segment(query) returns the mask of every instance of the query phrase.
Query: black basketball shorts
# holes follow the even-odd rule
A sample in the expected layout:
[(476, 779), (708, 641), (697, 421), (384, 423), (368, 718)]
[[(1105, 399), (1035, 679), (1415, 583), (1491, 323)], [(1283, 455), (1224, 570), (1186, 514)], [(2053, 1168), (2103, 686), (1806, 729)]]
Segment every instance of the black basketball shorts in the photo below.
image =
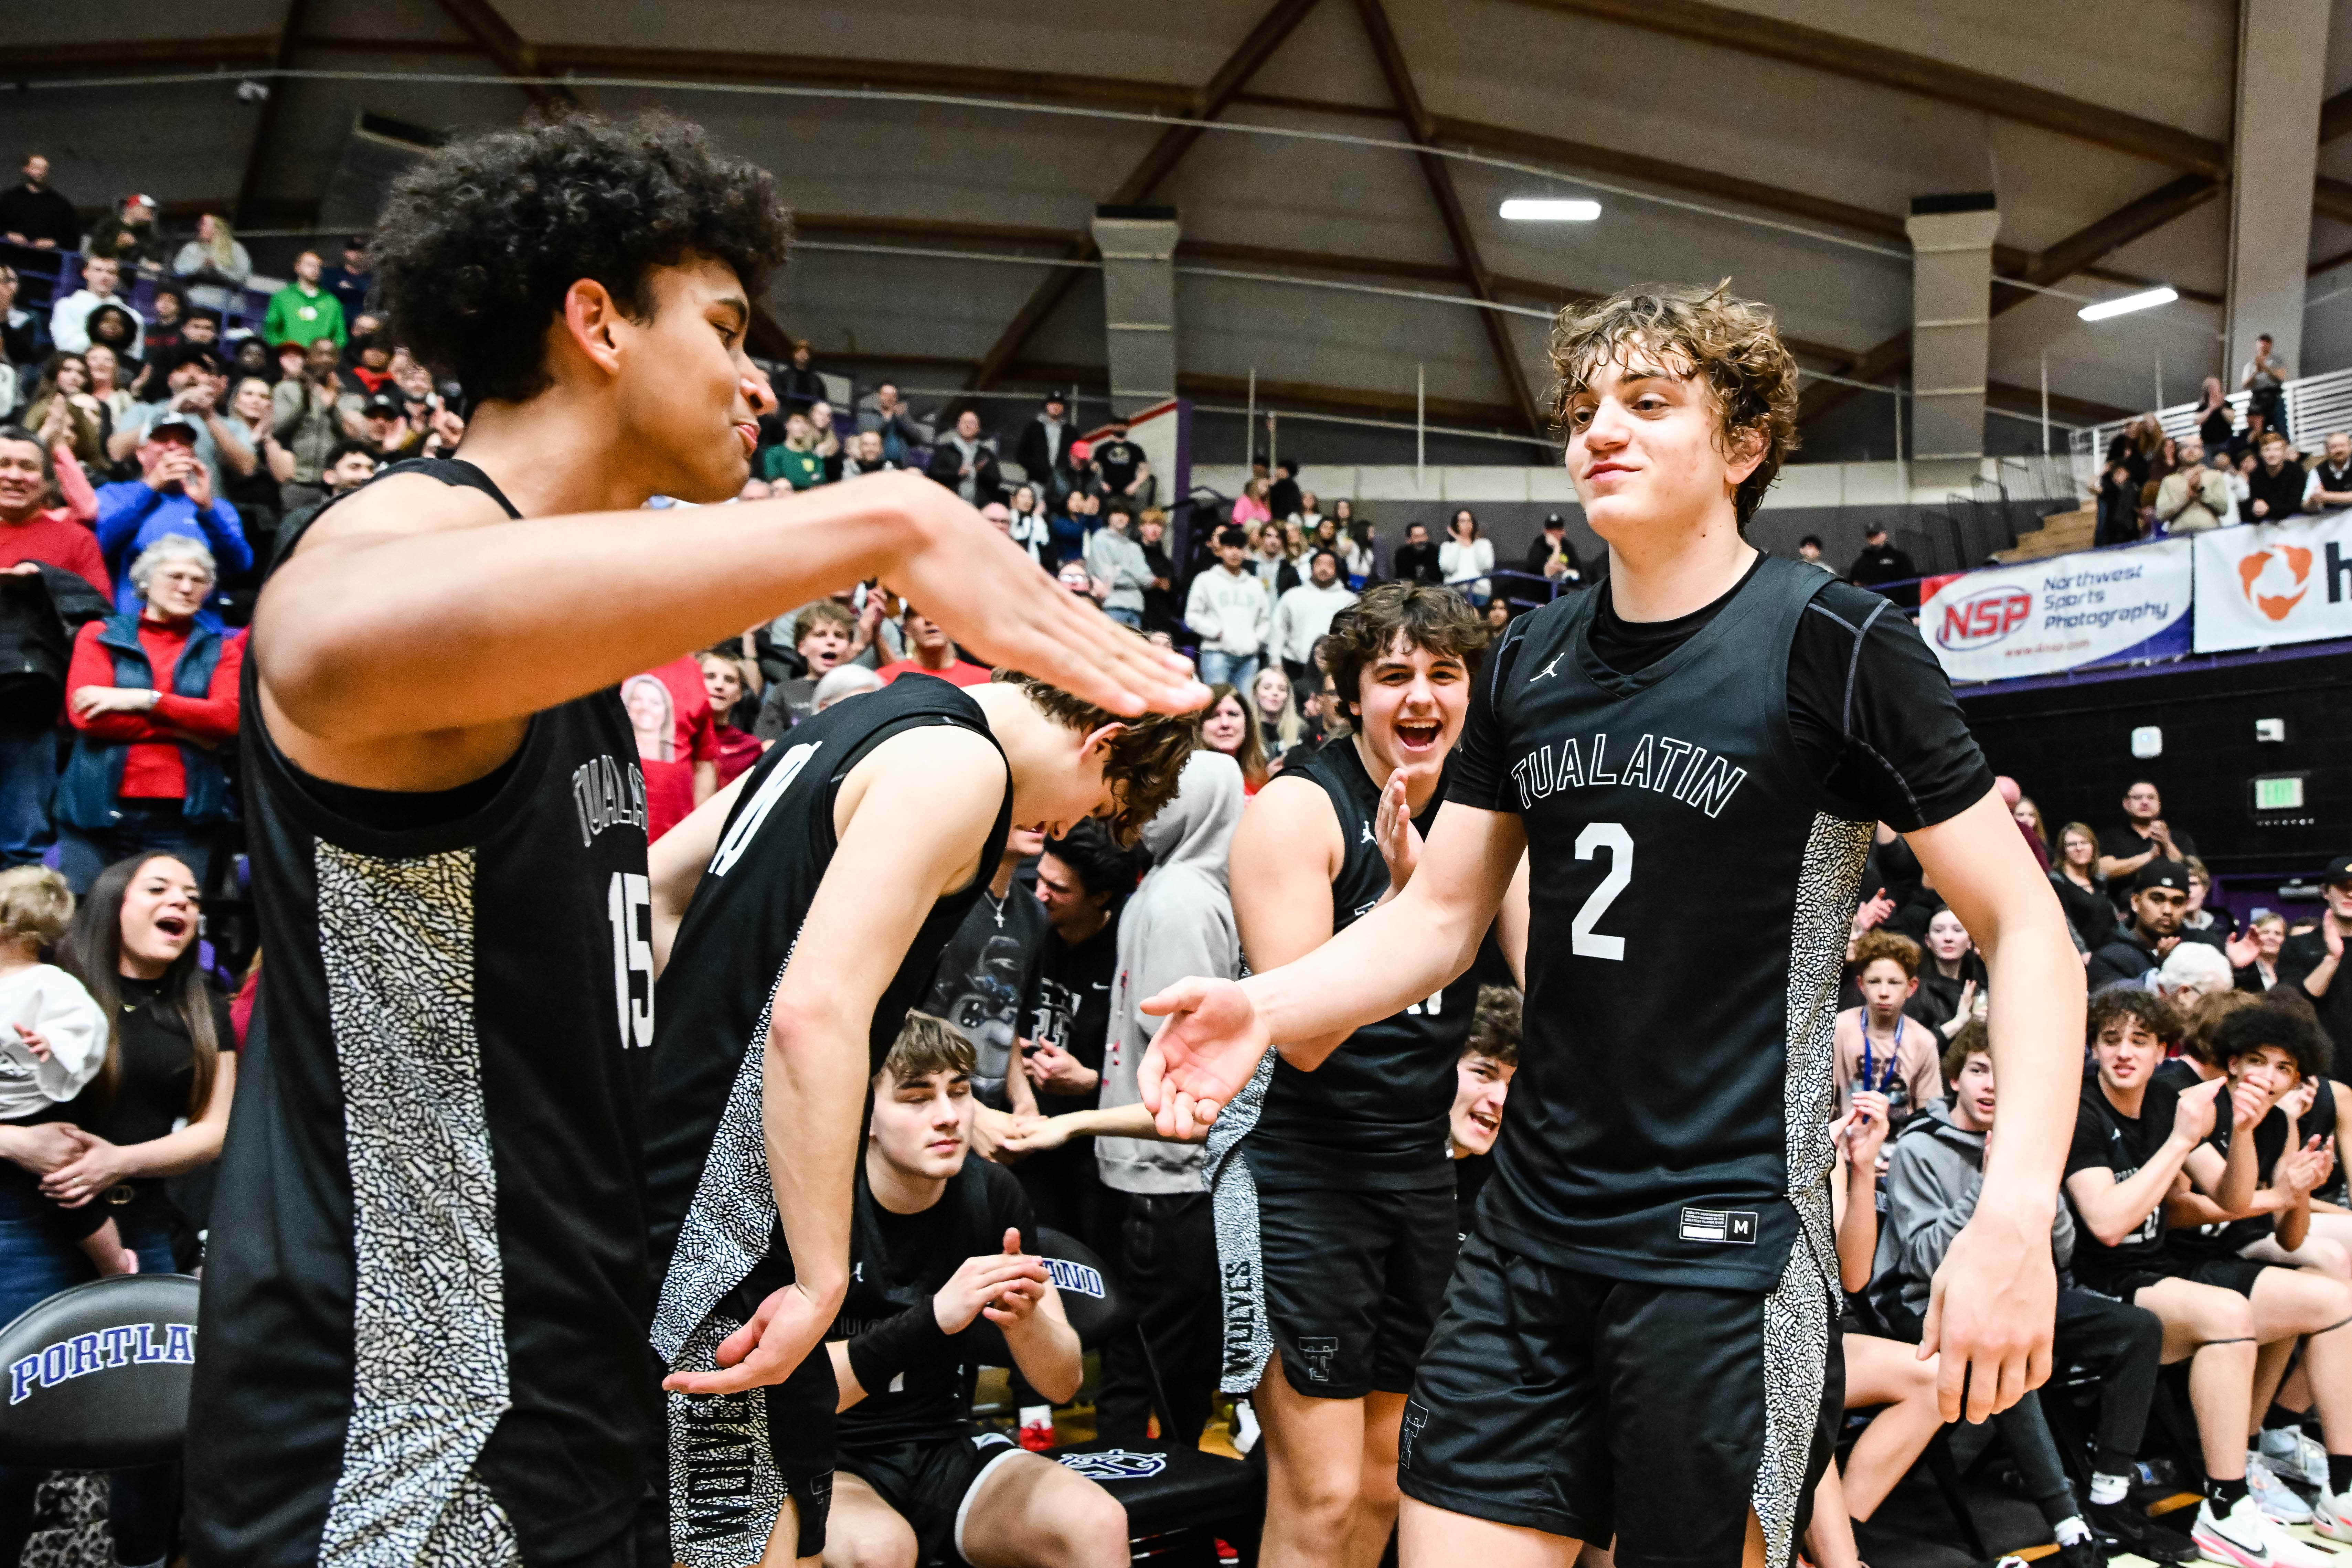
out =
[(998, 1465), (1024, 1451), (1007, 1436), (970, 1426), (948, 1436), (844, 1450), (839, 1458), (840, 1472), (859, 1478), (908, 1522), (918, 1538), (918, 1563), (967, 1562), (962, 1550), (964, 1529), (971, 1503), (982, 1482)]
[[(1308, 1397), (1360, 1398), (1371, 1392), (1406, 1393), (1441, 1306), (1458, 1243), (1454, 1193), (1447, 1186), (1421, 1190), (1258, 1189), (1255, 1235), (1220, 1238), (1222, 1250), (1255, 1244), (1264, 1284), (1265, 1323), (1290, 1388)], [(1228, 1293), (1227, 1313), (1254, 1310), (1246, 1300)], [(1227, 1344), (1242, 1342), (1229, 1321)]]
[(1800, 1239), (1779, 1289), (1768, 1293), (1625, 1282), (1542, 1263), (1473, 1236), (1464, 1246), (1444, 1311), (1425, 1350), (1400, 1431), (1400, 1488), (1413, 1499), (1454, 1512), (1605, 1545), (1613, 1538), (1619, 1568), (1738, 1563), (1751, 1509), (1761, 1524), (1772, 1568), (1789, 1568), (1832, 1446), (1843, 1393), (1832, 1291)]

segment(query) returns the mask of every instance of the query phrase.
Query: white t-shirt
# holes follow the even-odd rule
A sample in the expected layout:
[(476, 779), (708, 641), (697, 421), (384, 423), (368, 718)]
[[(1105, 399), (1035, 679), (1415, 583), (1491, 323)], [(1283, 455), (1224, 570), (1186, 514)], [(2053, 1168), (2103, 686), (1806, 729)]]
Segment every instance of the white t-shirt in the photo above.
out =
[[(110, 1037), (106, 1019), (95, 1000), (76, 978), (56, 966), (40, 964), (0, 977), (0, 1121), (20, 1121), (74, 1098), (97, 1075), (104, 1061)], [(19, 1024), (43, 1036), (48, 1047), (48, 1060), (37, 1059), (17, 1031)]]

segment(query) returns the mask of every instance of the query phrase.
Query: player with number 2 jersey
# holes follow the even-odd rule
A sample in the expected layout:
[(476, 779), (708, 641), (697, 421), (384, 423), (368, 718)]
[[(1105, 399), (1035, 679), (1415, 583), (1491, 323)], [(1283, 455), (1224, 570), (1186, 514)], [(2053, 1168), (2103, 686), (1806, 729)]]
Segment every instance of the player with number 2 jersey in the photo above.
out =
[(1717, 290), (1633, 290), (1562, 319), (1553, 342), (1568, 468), (1612, 562), (1605, 584), (1520, 617), (1481, 668), (1446, 800), (1403, 891), (1300, 960), (1239, 983), (1185, 982), (1148, 1007), (1171, 1014), (1140, 1077), (1164, 1131), (1217, 1114), (1272, 1041), (1288, 1054), (1423, 995), (1468, 967), (1524, 854), (1528, 863), (1525, 1047), (1490, 1181), (1402, 1415), (1398, 1448), (1403, 1567), (1529, 1561), (1528, 1531), (1551, 1536), (1541, 1560), (1572, 1563), (1579, 1542), (1611, 1542), (1622, 1568), (1700, 1562), (1791, 1563), (1838, 1414), (1835, 1259), (1826, 1184), (1832, 1159), (1832, 1027), (1843, 958), (1874, 820), (1901, 830), (1987, 957), (2005, 1122), (1974, 1218), (1947, 1257), (1927, 1331), (1943, 1348), (1945, 1415), (1979, 1417), (2046, 1377), (2055, 1287), (2046, 1246), (2079, 1062), (2081, 978), (2056, 901), (2017, 835), (1936, 664), (1892, 603), (1750, 546), (1744, 530), (1792, 437), (1797, 370), (1765, 310)]

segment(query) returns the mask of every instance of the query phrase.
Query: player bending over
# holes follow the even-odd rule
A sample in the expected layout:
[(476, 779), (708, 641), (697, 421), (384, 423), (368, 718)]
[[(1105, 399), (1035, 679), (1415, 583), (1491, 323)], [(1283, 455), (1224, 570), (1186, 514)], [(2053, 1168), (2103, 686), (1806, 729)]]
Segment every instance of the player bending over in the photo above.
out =
[(821, 1551), (834, 1449), (835, 1378), (818, 1345), (847, 1290), (858, 1130), (867, 1088), (950, 936), (990, 883), (1015, 822), (1058, 837), (1091, 816), (1129, 834), (1171, 796), (1199, 730), (1191, 717), (1124, 721), (1043, 683), (1002, 670), (992, 683), (966, 689), (919, 674), (814, 715), (655, 847), (652, 892), (660, 1019), (646, 1123), (653, 1261), (661, 1285), (652, 1339), (668, 1376), (667, 1464), (671, 1550), (688, 1568), (729, 1568), (813, 1558)]

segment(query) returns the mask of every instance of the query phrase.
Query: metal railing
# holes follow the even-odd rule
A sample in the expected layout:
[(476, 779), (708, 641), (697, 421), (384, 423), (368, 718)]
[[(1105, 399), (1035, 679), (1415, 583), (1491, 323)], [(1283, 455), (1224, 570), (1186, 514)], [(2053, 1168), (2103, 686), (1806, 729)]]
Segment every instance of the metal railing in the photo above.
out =
[[(2287, 414), (2287, 426), (2300, 449), (2315, 450), (2321, 436), (2334, 429), (2352, 429), (2352, 367), (2287, 382), (2283, 388)], [(2069, 437), (2072, 452), (2078, 458), (2095, 465), (2130, 420), (2126, 418), (2077, 430)], [(2153, 411), (2167, 435), (2177, 438), (2198, 432), (2200, 402), (2186, 402)], [(2234, 424), (2242, 422), (2251, 395), (2242, 390), (2225, 398)]]

